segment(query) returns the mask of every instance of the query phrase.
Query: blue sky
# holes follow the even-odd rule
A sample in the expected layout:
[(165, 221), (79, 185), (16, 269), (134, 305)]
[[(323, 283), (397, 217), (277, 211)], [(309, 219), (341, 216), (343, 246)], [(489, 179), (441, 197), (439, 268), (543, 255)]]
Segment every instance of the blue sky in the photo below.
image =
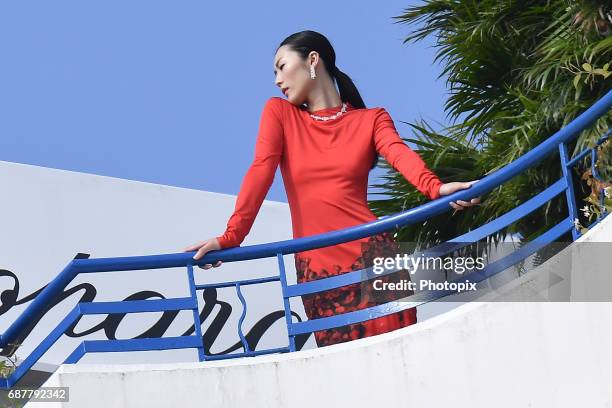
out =
[[(352, 77), (368, 107), (384, 106), (393, 118), (401, 136), (412, 137), (409, 126), (402, 122), (413, 122), (423, 117), (433, 125), (446, 122), (443, 107), (447, 92), (444, 78), (436, 79), (442, 68), (434, 63), (433, 40), (401, 44), (411, 28), (391, 18), (419, 1), (373, 1), (243, 2), (168, 1), (142, 0), (91, 2), (58, 0), (51, 2), (0, 2), (0, 160), (231, 194), (237, 194), (243, 178), (252, 161), (261, 110), (269, 96), (283, 96), (274, 84), (273, 57), (278, 44), (288, 35), (306, 29), (318, 31), (328, 37), (336, 51), (338, 67)], [(286, 202), (280, 170), (266, 199)], [(382, 170), (371, 171), (370, 183), (376, 182)]]

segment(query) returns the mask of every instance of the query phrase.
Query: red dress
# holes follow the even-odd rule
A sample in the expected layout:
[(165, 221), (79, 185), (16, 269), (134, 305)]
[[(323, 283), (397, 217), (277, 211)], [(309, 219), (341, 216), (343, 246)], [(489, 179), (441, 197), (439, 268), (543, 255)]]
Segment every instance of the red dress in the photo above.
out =
[[(422, 193), (431, 199), (439, 198), (439, 189), (443, 182), (427, 168), (422, 158), (402, 141), (388, 112), (383, 108), (356, 108), (347, 102), (347, 111), (334, 119), (326, 121), (314, 120), (304, 106), (297, 106), (280, 97), (270, 97), (264, 106), (260, 121), (253, 162), (243, 180), (233, 213), (228, 222), (226, 232), (217, 238), (222, 248), (239, 246), (248, 233), (273, 180), (276, 169), (279, 163), (289, 205), (294, 239), (366, 223), (378, 219), (367, 206), (368, 174), (376, 153), (380, 153), (385, 159)], [(294, 255), (298, 283), (340, 274), (370, 266), (372, 257), (382, 250), (378, 244), (364, 251), (362, 243), (394, 244), (389, 232), (329, 247), (300, 252)], [(361, 291), (363, 284), (353, 284), (333, 290), (302, 296), (307, 318), (312, 319), (355, 310), (378, 304), (369, 294)], [(337, 343), (387, 332), (416, 322), (416, 308), (342, 327), (315, 332), (315, 338), (319, 346)], [(330, 116), (341, 110), (341, 105), (312, 112), (319, 116)]]

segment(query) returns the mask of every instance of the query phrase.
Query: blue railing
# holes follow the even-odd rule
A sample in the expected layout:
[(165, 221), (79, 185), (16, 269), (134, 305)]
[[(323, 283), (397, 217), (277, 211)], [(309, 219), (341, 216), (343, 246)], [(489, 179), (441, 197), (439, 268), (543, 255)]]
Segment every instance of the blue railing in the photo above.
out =
[[(0, 387), (5, 389), (13, 386), (63, 334), (72, 325), (83, 315), (193, 310), (194, 335), (174, 337), (101, 340), (85, 340), (66, 358), (65, 363), (76, 363), (87, 352), (100, 352), (162, 350), (184, 348), (196, 348), (200, 361), (296, 351), (295, 336), (364, 321), (414, 307), (440, 298), (455, 292), (451, 290), (419, 292), (407, 298), (359, 310), (302, 322), (293, 322), (290, 307), (291, 298), (328, 290), (397, 272), (389, 269), (381, 274), (374, 274), (371, 268), (300, 284), (288, 285), (283, 255), (339, 244), (371, 236), (403, 226), (420, 222), (449, 210), (451, 201), (466, 200), (483, 195), (536, 164), (558, 148), (560, 154), (563, 176), (538, 194), (500, 217), (452, 240), (424, 251), (418, 255), (441, 256), (483, 239), (527, 215), (564, 192), (568, 205), (568, 217), (516, 251), (478, 271), (466, 275), (453, 282), (479, 282), (515, 264), (571, 230), (574, 241), (580, 234), (574, 222), (578, 217), (570, 169), (590, 152), (593, 166), (596, 161), (596, 147), (611, 135), (609, 131), (592, 147), (569, 161), (566, 144), (612, 108), (612, 90), (570, 123), (539, 145), (512, 163), (481, 179), (469, 188), (421, 205), (415, 208), (362, 225), (302, 238), (209, 252), (196, 263), (192, 257), (194, 253), (184, 253), (144, 256), (72, 260), (57, 277), (50, 282), (6, 331), (0, 337), (0, 348), (15, 347), (29, 328), (30, 322), (35, 322), (44, 314), (46, 305), (50, 304), (78, 274), (182, 267), (186, 267), (191, 296), (171, 299), (79, 303), (23, 361), (8, 378), (0, 379)], [(252, 351), (242, 331), (247, 305), (241, 291), (242, 286), (274, 281), (281, 283), (289, 344), (285, 347)], [(238, 324), (238, 333), (244, 349), (244, 353), (221, 355), (206, 355), (196, 291), (212, 287), (217, 288), (234, 286), (244, 309)], [(200, 285), (195, 283), (193, 265), (213, 264), (218, 261), (231, 262), (276, 257), (279, 265), (278, 275), (255, 279)], [(593, 224), (597, 223), (606, 215), (602, 197), (602, 214)], [(593, 176), (599, 177), (593, 167)]]

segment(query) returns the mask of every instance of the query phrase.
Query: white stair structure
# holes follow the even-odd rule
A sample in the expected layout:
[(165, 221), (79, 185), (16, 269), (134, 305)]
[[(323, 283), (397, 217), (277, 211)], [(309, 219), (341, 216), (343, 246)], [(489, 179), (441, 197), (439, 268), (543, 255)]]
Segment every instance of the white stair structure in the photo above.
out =
[[(318, 349), (229, 360), (187, 363), (114, 365), (90, 364), (62, 365), (43, 386), (69, 386), (69, 403), (28, 403), (26, 407), (192, 407), (313, 407), (317, 406), (370, 407), (404, 406), (409, 407), (612, 407), (612, 303), (582, 300), (603, 299), (612, 287), (612, 217), (608, 216), (575, 242), (537, 268), (497, 290), (496, 297), (468, 303), (419, 323), (393, 332)], [(537, 301), (538, 296), (543, 294), (554, 302)], [(601, 254), (608, 248), (607, 258)]]

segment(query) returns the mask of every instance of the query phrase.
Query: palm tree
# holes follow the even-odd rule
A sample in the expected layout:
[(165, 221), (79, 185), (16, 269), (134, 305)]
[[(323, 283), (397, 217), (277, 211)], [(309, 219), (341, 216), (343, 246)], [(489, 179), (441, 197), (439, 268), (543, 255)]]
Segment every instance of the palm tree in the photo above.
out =
[[(436, 61), (441, 60), (443, 67), (440, 77), (447, 75), (449, 95), (444, 108), (453, 123), (437, 133), (423, 120), (406, 122), (417, 136), (403, 140), (416, 144), (413, 148), (445, 182), (479, 179), (513, 161), (559, 130), (612, 88), (612, 8), (605, 1), (534, 0), (427, 0), (418, 5), (407, 8), (402, 15), (393, 17), (399, 22), (417, 25), (403, 42), (418, 41), (430, 35), (435, 35)], [(561, 175), (559, 153), (553, 153), (537, 165), (483, 196), (483, 204), (455, 213), (447, 212), (428, 220), (423, 225), (410, 225), (397, 230), (396, 240), (431, 246), (455, 237), (504, 214), (556, 181)], [(389, 198), (369, 201), (370, 208), (378, 216), (392, 214), (421, 204), (426, 199), (386, 162), (381, 164), (387, 170), (382, 183), (373, 185)], [(489, 244), (503, 241), (508, 234), (519, 234), (522, 242), (529, 241), (566, 217), (568, 213), (565, 197), (561, 195), (533, 213), (490, 237)], [(571, 156), (592, 145), (611, 127), (612, 115), (610, 111), (568, 146)], [(589, 171), (590, 163), (584, 160), (575, 175), (578, 207), (593, 205), (592, 186), (596, 183)], [(599, 172), (610, 180), (610, 141), (601, 146)], [(606, 203), (612, 211), (612, 202), (609, 198)], [(581, 222), (586, 223), (585, 213), (581, 215)], [(566, 235), (561, 241), (571, 241)]]

